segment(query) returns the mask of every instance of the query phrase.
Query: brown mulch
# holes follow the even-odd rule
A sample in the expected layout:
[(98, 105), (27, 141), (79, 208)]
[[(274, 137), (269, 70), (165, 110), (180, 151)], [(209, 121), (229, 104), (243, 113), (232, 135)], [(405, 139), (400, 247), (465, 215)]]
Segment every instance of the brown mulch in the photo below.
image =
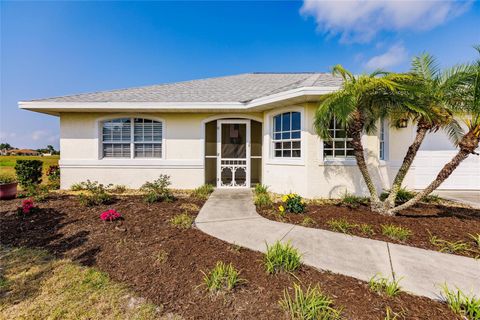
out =
[[(305, 214), (287, 214), (282, 218), (275, 209), (279, 204), (274, 205), (273, 208), (256, 208), (260, 214), (269, 219), (296, 224), (301, 224), (307, 216), (315, 222), (308, 227), (331, 230), (327, 222), (332, 219), (344, 219), (353, 224), (368, 224), (373, 227), (375, 235), (364, 235), (357, 227), (352, 230), (351, 234), (359, 236), (402, 244), (433, 250), (441, 251), (442, 247), (432, 244), (430, 240), (431, 236), (451, 242), (463, 241), (469, 245), (468, 250), (454, 252), (444, 249), (442, 252), (472, 257), (480, 257), (480, 251), (477, 245), (469, 235), (480, 234), (480, 210), (458, 206), (454, 204), (432, 204), (422, 203), (412, 208), (403, 211), (394, 217), (385, 216), (371, 212), (366, 204), (355, 207), (351, 207), (340, 204), (308, 204)], [(392, 239), (382, 234), (382, 225), (391, 224), (410, 229), (412, 233), (404, 242)]]
[[(194, 203), (201, 207), (202, 201), (184, 197), (172, 203), (145, 204), (139, 196), (119, 197), (113, 205), (87, 208), (80, 206), (77, 197), (69, 195), (53, 195), (46, 202), (39, 204), (40, 210), (24, 217), (15, 213), (22, 200), (0, 201), (0, 244), (8, 246), (38, 248), (45, 249), (59, 257), (70, 258), (84, 265), (93, 266), (109, 274), (111, 278), (127, 284), (138, 294), (163, 307), (164, 313), (171, 312), (189, 319), (285, 319), (286, 315), (277, 304), (285, 288), (290, 288), (294, 282), (299, 282), (306, 286), (319, 284), (323, 291), (334, 299), (336, 307), (342, 308), (345, 319), (384, 319), (387, 305), (396, 312), (401, 312), (406, 319), (457, 319), (445, 304), (428, 299), (403, 293), (391, 299), (369, 291), (366, 283), (347, 276), (323, 272), (304, 266), (294, 276), (289, 274), (267, 275), (262, 262), (262, 254), (245, 249), (240, 249), (207, 235), (196, 229), (179, 229), (170, 225), (169, 219), (176, 214), (184, 212), (183, 204)], [(233, 292), (214, 296), (208, 293), (202, 285), (202, 271), (208, 271), (219, 260), (233, 263), (247, 282)], [(98, 218), (101, 212), (112, 207), (122, 213), (124, 221), (105, 223)], [(163, 249), (168, 255), (165, 262), (159, 262), (157, 256)], [(193, 217), (198, 212), (189, 212)]]

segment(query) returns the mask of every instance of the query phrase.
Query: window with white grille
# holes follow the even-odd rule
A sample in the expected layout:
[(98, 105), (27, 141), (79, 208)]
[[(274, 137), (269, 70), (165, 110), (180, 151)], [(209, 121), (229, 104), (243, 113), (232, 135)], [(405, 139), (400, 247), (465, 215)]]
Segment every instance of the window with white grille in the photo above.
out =
[(103, 122), (102, 129), (102, 146), (104, 158), (162, 158), (162, 145), (163, 123), (158, 121), (140, 118), (120, 118)]
[(273, 140), (272, 138), (274, 158), (301, 158), (301, 112), (286, 112), (281, 114), (280, 114), (273, 117)]
[(344, 127), (342, 126), (334, 119), (330, 124), (329, 129), (330, 139), (324, 140), (323, 151), (325, 159), (353, 159), (354, 157), (353, 147), (351, 142), (352, 140), (348, 135)]

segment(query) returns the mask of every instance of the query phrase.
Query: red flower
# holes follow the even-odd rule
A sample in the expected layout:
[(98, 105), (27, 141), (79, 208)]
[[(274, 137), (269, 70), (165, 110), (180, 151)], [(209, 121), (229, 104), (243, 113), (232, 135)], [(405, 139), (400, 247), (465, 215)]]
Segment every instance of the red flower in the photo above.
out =
[(121, 218), (121, 214), (117, 212), (117, 211), (113, 209), (110, 209), (106, 211), (102, 213), (101, 212), (100, 218), (101, 220), (106, 221), (112, 221)]
[(32, 199), (24, 199), (22, 203), (22, 211), (24, 214), (28, 214), (34, 207), (34, 203)]

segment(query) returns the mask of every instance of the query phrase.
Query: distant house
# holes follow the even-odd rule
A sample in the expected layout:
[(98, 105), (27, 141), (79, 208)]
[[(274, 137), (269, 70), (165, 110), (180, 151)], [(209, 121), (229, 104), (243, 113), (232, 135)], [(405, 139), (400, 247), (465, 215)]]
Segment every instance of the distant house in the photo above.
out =
[(9, 155), (26, 156), (37, 156), (41, 155), (38, 151), (29, 149), (15, 149), (13, 150), (9, 150), (8, 153)]
[[(257, 183), (268, 185), (271, 191), (279, 193), (295, 192), (307, 197), (337, 197), (346, 193), (368, 194), (355, 161), (351, 139), (339, 123), (332, 122), (329, 128), (332, 138), (325, 140), (318, 138), (313, 126), (316, 110), (323, 95), (337, 91), (342, 85), (342, 79), (326, 73), (251, 73), (224, 77), (60, 97), (20, 102), (20, 108), (58, 116), (60, 120), (61, 172), (61, 188), (69, 188), (72, 184), (89, 179), (105, 183), (123, 184), (135, 188), (164, 174), (170, 175), (173, 188), (194, 188), (207, 182), (221, 188), (247, 188)], [(391, 183), (415, 134), (416, 127), (409, 122), (397, 129), (386, 121), (378, 124), (378, 133), (365, 133), (363, 137), (369, 168), (378, 187), (387, 188)], [(424, 188), (444, 165), (457, 151), (443, 132), (428, 134), (405, 181), (406, 187), (414, 189)], [(445, 189), (480, 189), (480, 157), (468, 157), (441, 187)]]

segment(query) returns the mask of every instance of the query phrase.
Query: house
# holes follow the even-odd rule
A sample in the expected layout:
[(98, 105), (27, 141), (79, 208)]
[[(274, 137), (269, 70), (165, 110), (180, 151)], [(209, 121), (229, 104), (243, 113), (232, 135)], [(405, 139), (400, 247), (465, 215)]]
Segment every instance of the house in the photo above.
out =
[(8, 156), (9, 155), (16, 156), (37, 156), (41, 155), (38, 151), (30, 149), (14, 149), (7, 151)]
[[(60, 117), (61, 137), (61, 188), (68, 188), (74, 183), (89, 179), (105, 183), (123, 184), (135, 188), (164, 174), (170, 175), (174, 188), (194, 188), (206, 183), (227, 188), (249, 187), (256, 183), (263, 183), (275, 192), (296, 192), (306, 197), (335, 197), (347, 192), (366, 194), (366, 189), (354, 159), (350, 141), (343, 129), (333, 122), (330, 128), (333, 140), (324, 142), (314, 133), (313, 122), (318, 100), (324, 95), (338, 90), (342, 83), (340, 78), (324, 73), (250, 73), (245, 74), (118, 90), (82, 94), (20, 102), (20, 108)], [(416, 130), (410, 123), (404, 128), (391, 128), (388, 123), (381, 123), (378, 134), (363, 136), (369, 167), (379, 188), (388, 187), (402, 160)], [(429, 135), (405, 182), (408, 188), (422, 188), (432, 179), (444, 163), (456, 152), (443, 133)], [(441, 187), (455, 189), (480, 189), (480, 163), (473, 157), (469, 157)]]

